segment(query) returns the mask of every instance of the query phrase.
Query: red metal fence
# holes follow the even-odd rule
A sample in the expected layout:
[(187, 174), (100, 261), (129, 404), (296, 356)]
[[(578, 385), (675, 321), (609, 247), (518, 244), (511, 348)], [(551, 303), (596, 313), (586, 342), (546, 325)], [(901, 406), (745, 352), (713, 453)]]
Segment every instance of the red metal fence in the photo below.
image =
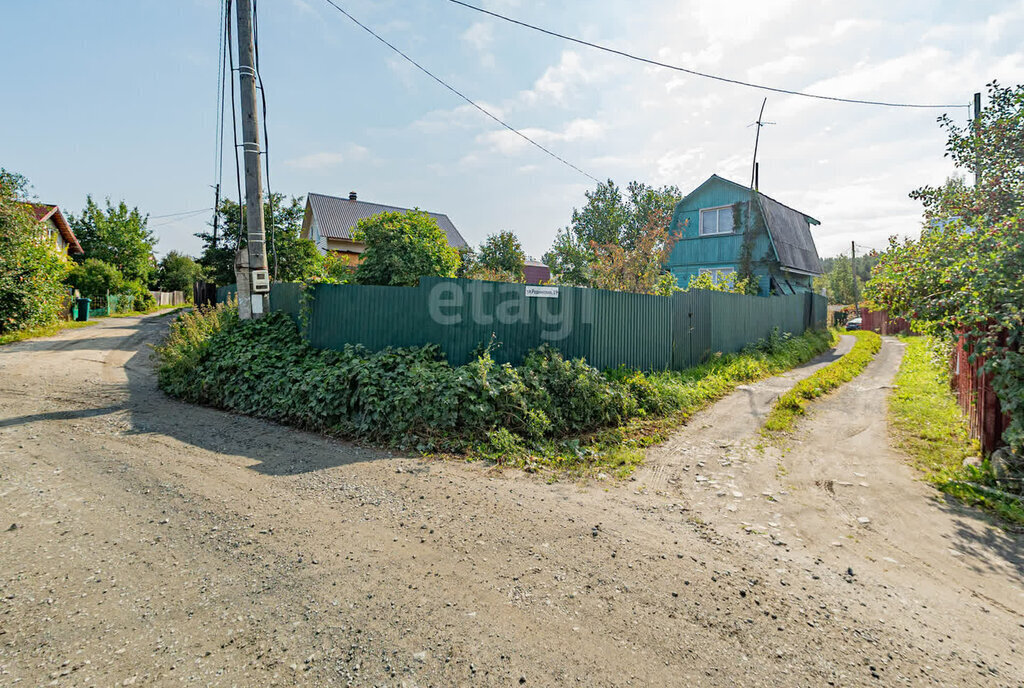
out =
[(910, 323), (906, 320), (902, 318), (896, 318), (890, 317), (887, 311), (872, 311), (867, 308), (860, 308), (860, 315), (862, 319), (861, 329), (873, 331), (882, 335), (894, 335), (910, 333)]
[(979, 375), (979, 370), (985, 361), (979, 357), (973, 364), (969, 359), (971, 351), (970, 343), (965, 335), (960, 334), (951, 357), (951, 384), (963, 411), (969, 417), (972, 436), (978, 438), (984, 452), (988, 454), (1002, 445), (1001, 437), (1004, 429), (1009, 423), (1009, 416), (1003, 413), (998, 399), (992, 388), (990, 376), (986, 374)]

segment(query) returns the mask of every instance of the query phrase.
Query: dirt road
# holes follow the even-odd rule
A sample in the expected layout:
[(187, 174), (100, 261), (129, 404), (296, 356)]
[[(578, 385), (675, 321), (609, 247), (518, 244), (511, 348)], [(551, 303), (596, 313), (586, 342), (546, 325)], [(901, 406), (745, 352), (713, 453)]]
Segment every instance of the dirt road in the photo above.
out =
[(743, 389), (703, 413), (648, 458), (648, 465), (629, 483), (549, 484), (518, 472), (497, 473), (479, 465), (401, 457), (166, 399), (155, 387), (148, 347), (166, 328), (166, 319), (150, 317), (109, 320), (92, 327), (0, 349), (0, 685), (406, 685), (766, 686), (875, 685), (1024, 686), (1024, 573), (1021, 540), (989, 526), (975, 514), (937, 499), (887, 447), (884, 420), (886, 390), (900, 358), (899, 344), (890, 341), (865, 374), (821, 404), (788, 453), (753, 449), (756, 417), (805, 370)]

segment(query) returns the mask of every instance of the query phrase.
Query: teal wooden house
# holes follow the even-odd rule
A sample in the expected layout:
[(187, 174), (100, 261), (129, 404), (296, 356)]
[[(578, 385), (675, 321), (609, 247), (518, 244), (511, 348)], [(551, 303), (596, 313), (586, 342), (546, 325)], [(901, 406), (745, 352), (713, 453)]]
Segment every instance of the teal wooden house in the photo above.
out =
[(810, 229), (811, 225), (820, 225), (819, 220), (782, 204), (746, 186), (713, 175), (676, 204), (669, 230), (680, 237), (672, 251), (666, 267), (684, 289), (692, 278), (702, 273), (709, 273), (715, 283), (733, 273), (738, 277), (745, 273), (755, 280), (760, 295), (801, 293), (812, 291), (812, 278), (824, 272)]

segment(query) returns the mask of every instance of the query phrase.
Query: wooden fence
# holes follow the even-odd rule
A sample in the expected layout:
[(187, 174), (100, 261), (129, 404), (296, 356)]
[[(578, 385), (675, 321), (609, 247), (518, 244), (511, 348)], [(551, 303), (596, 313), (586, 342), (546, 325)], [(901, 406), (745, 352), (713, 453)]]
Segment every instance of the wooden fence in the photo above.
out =
[(149, 291), (155, 301), (157, 306), (174, 306), (186, 303), (184, 292), (180, 291), (165, 292), (163, 291)]
[(875, 332), (881, 335), (894, 335), (910, 333), (910, 324), (907, 320), (897, 317), (891, 317), (887, 311), (872, 311), (865, 307), (860, 309), (860, 316), (862, 319), (861, 329)]
[(973, 363), (970, 361), (971, 345), (966, 335), (960, 334), (951, 356), (951, 384), (964, 414), (969, 418), (971, 434), (979, 440), (983, 452), (989, 453), (1002, 445), (1002, 435), (1010, 420), (1009, 416), (1003, 413), (999, 400), (992, 387), (990, 376), (980, 372), (985, 360), (979, 357)]

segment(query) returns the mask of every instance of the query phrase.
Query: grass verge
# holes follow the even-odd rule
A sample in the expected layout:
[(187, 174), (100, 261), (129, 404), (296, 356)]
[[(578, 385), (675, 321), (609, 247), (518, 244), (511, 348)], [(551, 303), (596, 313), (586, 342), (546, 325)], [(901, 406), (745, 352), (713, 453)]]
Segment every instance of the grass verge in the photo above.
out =
[(309, 348), (288, 316), (276, 312), (256, 321), (239, 321), (230, 306), (186, 312), (172, 325), (167, 341), (156, 348), (160, 388), (185, 400), (254, 415), (310, 430), (418, 452), (487, 459), (501, 465), (545, 472), (555, 477), (569, 473), (610, 473), (624, 478), (643, 460), (643, 448), (658, 441), (691, 414), (731, 391), (736, 385), (779, 373), (809, 360), (832, 345), (831, 333), (811, 331), (799, 337), (775, 334), (738, 354), (714, 356), (707, 364), (686, 371), (646, 373), (622, 368), (603, 372), (578, 359), (566, 359), (546, 345), (531, 352), (519, 366), (497, 363), (488, 348), (463, 366), (449, 366), (436, 346), (373, 352), (352, 345), (339, 352)]
[(767, 417), (761, 432), (769, 437), (790, 431), (798, 418), (804, 415), (809, 402), (837, 388), (860, 374), (881, 348), (881, 339), (878, 334), (868, 331), (855, 331), (851, 333), (857, 339), (852, 350), (834, 362), (801, 381), (778, 399)]
[(90, 326), (97, 323), (94, 321), (83, 322), (71, 321), (60, 321), (49, 325), (33, 328), (29, 328), (0, 335), (0, 345), (3, 345), (34, 338), (52, 336), (66, 329), (75, 329)]
[(905, 337), (906, 350), (896, 378), (895, 389), (889, 401), (889, 416), (892, 433), (899, 447), (909, 456), (914, 466), (922, 472), (926, 480), (942, 491), (964, 502), (981, 508), (1000, 517), (1004, 523), (1018, 530), (1024, 527), (1024, 503), (978, 489), (968, 483), (998, 489), (987, 461), (981, 467), (963, 466), (963, 459), (980, 454), (977, 442), (970, 439), (968, 422), (950, 390), (947, 362), (933, 353), (932, 339), (927, 337)]

